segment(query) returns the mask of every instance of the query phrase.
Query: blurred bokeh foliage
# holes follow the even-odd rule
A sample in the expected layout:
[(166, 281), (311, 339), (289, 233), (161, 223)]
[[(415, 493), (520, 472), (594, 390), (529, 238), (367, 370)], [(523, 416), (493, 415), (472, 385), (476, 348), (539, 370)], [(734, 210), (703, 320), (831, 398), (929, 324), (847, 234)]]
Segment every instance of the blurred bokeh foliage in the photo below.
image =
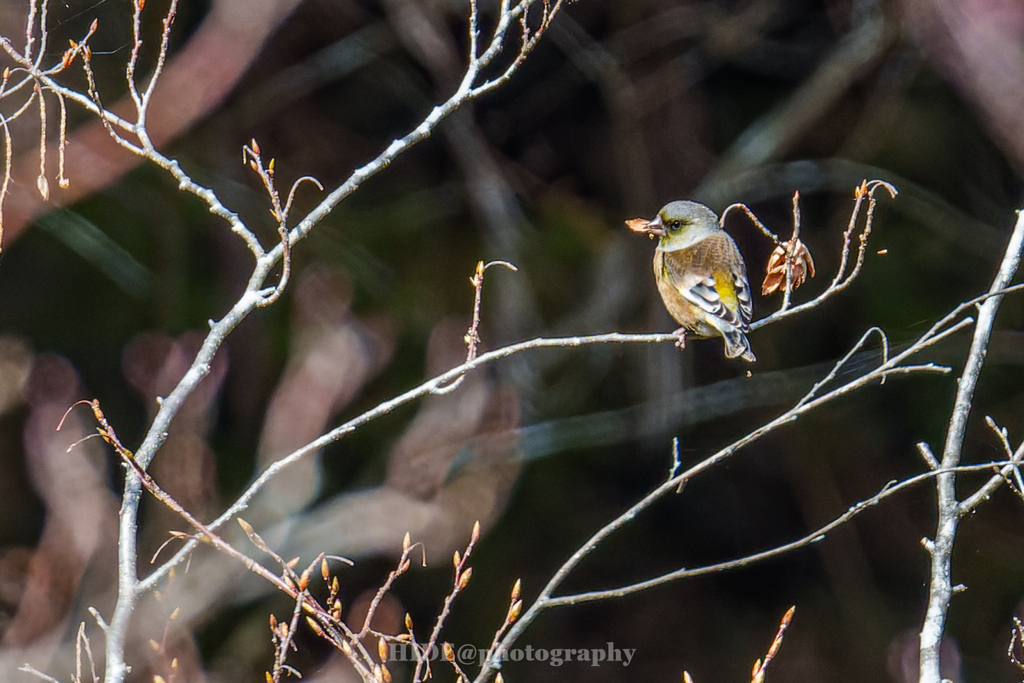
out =
[[(487, 271), (481, 332), (485, 348), (542, 336), (673, 329), (649, 273), (653, 244), (626, 231), (623, 219), (652, 215), (668, 200), (693, 197), (717, 209), (743, 201), (775, 232), (789, 234), (793, 191), (801, 191), (802, 233), (819, 272), (796, 296), (801, 301), (833, 277), (855, 187), (862, 178), (885, 178), (902, 192), (879, 203), (864, 270), (851, 288), (818, 309), (752, 333), (757, 365), (727, 363), (718, 342), (531, 351), (477, 373), (491, 401), (472, 434), (511, 433), (520, 466), (500, 487), (490, 526), (476, 556), (473, 584), (455, 608), (445, 640), (486, 645), (504, 613), (509, 587), (520, 576), (528, 600), (578, 545), (668, 475), (675, 436), (683, 464), (693, 462), (763, 423), (793, 402), (873, 325), (896, 346), (910, 341), (956, 305), (987, 290), (1019, 204), (1024, 160), (1001, 133), (1010, 123), (935, 52), (944, 39), (922, 16), (931, 0), (629, 0), (576, 0), (509, 84), (468, 107), (341, 204), (293, 253), (294, 282), (279, 305), (256, 312), (226, 341), (222, 384), (208, 407), (205, 440), (215, 457), (203, 471), (217, 486), (202, 503), (212, 512), (254, 476), (272, 399), (310, 321), (358, 324), (368, 368), (327, 418), (334, 425), (458, 362), (472, 309), (470, 278), (478, 260), (507, 259), (519, 269)], [(933, 493), (924, 485), (887, 501), (813, 546), (760, 565), (662, 587), (620, 600), (552, 611), (531, 626), (522, 642), (537, 647), (637, 648), (630, 667), (507, 663), (505, 680), (676, 680), (685, 668), (699, 681), (741, 680), (769, 645), (780, 615), (793, 603), (799, 608), (771, 677), (791, 681), (894, 681), (923, 611), (928, 559), (918, 541), (933, 532)], [(238, 238), (159, 170), (143, 164), (101, 191), (6, 234), (0, 269), (0, 334), (43, 358), (64, 357), (79, 374), (82, 398), (97, 397), (126, 444), (139, 443), (150, 409), (123, 370), (125, 349), (144, 332), (178, 337), (224, 314), (244, 286), (251, 260)], [(163, 147), (200, 181), (216, 190), (268, 244), (276, 238), (263, 187), (240, 161), (239, 149), (253, 137), (275, 165), (280, 188), (307, 174), (331, 188), (422, 118), (452, 88), (418, 55), (401, 8), (411, 2), (432, 16), (455, 55), (466, 51), (464, 2), (308, 0), (283, 19), (217, 109)], [(941, 447), (956, 374), (892, 380), (841, 400), (771, 435), (638, 518), (584, 564), (565, 590), (603, 588), (759, 551), (804, 535), (892, 481), (923, 471), (915, 442)], [(1020, 676), (1005, 658), (1012, 615), (1020, 614), (1023, 534), (1020, 501), (1003, 489), (963, 526), (953, 573), (970, 590), (954, 599), (949, 628), (962, 680), (1012, 681)], [(970, 462), (1000, 457), (999, 443), (980, 418), (991, 414), (1017, 444), (1024, 436), (1024, 300), (1017, 294), (1003, 304), (965, 448)], [(265, 627), (267, 611), (288, 612), (287, 600), (263, 594), (197, 615), (196, 643), (211, 680), (260, 680), (272, 656)], [(390, 457), (419, 407), (402, 408), (326, 449), (308, 510), (403, 477)], [(13, 400), (0, 420), (0, 539), (8, 550), (35, 545), (46, 515), (24, 466), (23, 427), (32, 409)], [(98, 80), (110, 103), (123, 93), (127, 6), (110, 0), (52, 7), (54, 53), (99, 15)], [(404, 578), (393, 593), (417, 624), (430, 624), (451, 579), (444, 559)], [(401, 538), (386, 536), (357, 556), (342, 594), (351, 602), (383, 580)], [(968, 25), (997, 26), (1024, 38), (1024, 7), (977, 0), (957, 9)], [(758, 283), (771, 245), (737, 212), (728, 223)], [(218, 2), (182, 2), (174, 45), (184, 47)], [(303, 637), (295, 666), (312, 676), (332, 653)], [(930, 357), (959, 371), (969, 333), (936, 347)], [(3, 572), (4, 629), (15, 619), (19, 573)], [(329, 273), (328, 299), (296, 294), (308, 273)], [(779, 372), (779, 389), (757, 399), (735, 388)], [(315, 206), (321, 195), (308, 183), (298, 190), (294, 217)], [(4, 36), (24, 13), (21, 0), (2, 0)], [(439, 490), (458, 477), (465, 459), (445, 460)], [(456, 546), (465, 542), (474, 519), (452, 516)], [(755, 297), (755, 319), (778, 307), (778, 298)], [(108, 482), (117, 492), (121, 473), (108, 453)], [(481, 445), (471, 439), (455, 444), (472, 461)], [(1024, 77), (1024, 58), (1015, 63), (1007, 90)], [(878, 362), (873, 352), (853, 365)]]

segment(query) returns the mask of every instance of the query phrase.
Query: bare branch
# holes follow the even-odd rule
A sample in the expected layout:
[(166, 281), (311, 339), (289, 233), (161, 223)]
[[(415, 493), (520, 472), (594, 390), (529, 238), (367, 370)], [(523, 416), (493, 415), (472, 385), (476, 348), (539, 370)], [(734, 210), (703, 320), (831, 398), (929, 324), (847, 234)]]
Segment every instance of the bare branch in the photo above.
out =
[[(951, 557), (958, 523), (964, 511), (956, 498), (954, 469), (960, 462), (964, 435), (976, 385), (984, 360), (996, 313), (1005, 292), (1019, 265), (1024, 245), (1024, 215), (1019, 212), (1017, 222), (989, 292), (989, 296), (979, 307), (978, 320), (965, 366), (957, 385), (956, 397), (948, 429), (941, 462), (943, 474), (936, 480), (938, 515), (935, 539), (927, 544), (931, 557), (931, 575), (928, 604), (920, 636), (920, 683), (937, 683), (941, 680), (939, 655), (946, 614), (953, 592), (951, 576)], [(981, 499), (970, 499), (972, 507)]]
[[(646, 590), (680, 580), (710, 575), (745, 567), (771, 559), (777, 558), (821, 541), (830, 533), (844, 525), (865, 511), (876, 506), (895, 494), (938, 477), (939, 471), (922, 473), (898, 482), (890, 481), (876, 494), (853, 505), (841, 515), (801, 537), (790, 542), (759, 552), (733, 559), (704, 566), (678, 569), (646, 580), (615, 588), (543, 598), (543, 609), (554, 607), (617, 598)], [(954, 472), (977, 472), (1010, 465), (1009, 461), (995, 461), (954, 468)], [(535, 602), (531, 610), (539, 603)]]

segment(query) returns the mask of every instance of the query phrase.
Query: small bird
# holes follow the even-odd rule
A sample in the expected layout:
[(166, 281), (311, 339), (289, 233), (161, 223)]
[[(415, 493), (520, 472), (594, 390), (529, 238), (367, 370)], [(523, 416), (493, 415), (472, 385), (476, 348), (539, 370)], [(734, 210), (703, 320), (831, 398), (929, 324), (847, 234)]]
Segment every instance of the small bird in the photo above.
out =
[(679, 336), (678, 347), (684, 347), (687, 333), (701, 339), (720, 336), (725, 340), (725, 358), (741, 358), (749, 362), (757, 360), (746, 337), (752, 313), (752, 301), (744, 263), (735, 241), (720, 227), (717, 215), (708, 207), (692, 201), (675, 201), (664, 206), (654, 220), (635, 219), (625, 222), (632, 231), (660, 238), (653, 262), (656, 283), (667, 310), (682, 327), (675, 331)]

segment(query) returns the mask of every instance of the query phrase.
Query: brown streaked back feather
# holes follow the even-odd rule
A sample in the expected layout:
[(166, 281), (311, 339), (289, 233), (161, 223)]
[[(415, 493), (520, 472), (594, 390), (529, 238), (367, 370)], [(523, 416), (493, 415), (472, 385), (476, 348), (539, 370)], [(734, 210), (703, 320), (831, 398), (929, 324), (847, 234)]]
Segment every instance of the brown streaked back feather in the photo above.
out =
[[(721, 230), (688, 248), (657, 254), (655, 260), (655, 268), (660, 263), (663, 277), (687, 302), (730, 326), (746, 332), (752, 315), (752, 301), (743, 261), (736, 244), (727, 233)], [(730, 283), (732, 292), (722, 293), (708, 263), (737, 263), (739, 268), (733, 268), (734, 275)], [(687, 323), (679, 319), (681, 325)]]

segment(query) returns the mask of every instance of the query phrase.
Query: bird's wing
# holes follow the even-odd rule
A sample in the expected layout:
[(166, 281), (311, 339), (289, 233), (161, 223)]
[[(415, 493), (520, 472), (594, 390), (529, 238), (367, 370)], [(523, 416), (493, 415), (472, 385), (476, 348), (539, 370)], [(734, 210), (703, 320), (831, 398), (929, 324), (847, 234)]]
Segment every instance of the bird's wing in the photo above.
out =
[(734, 270), (732, 274), (733, 285), (737, 302), (740, 320), (740, 327), (743, 331), (747, 331), (752, 317), (752, 298), (744, 264), (737, 248), (733, 245), (739, 264), (738, 269)]
[[(752, 300), (742, 260), (736, 247), (729, 236), (722, 233), (708, 238), (687, 249), (668, 252), (664, 261), (665, 275), (674, 288), (689, 302), (710, 315), (743, 331), (747, 331), (752, 312)], [(738, 265), (738, 267), (712, 268), (711, 264)]]

